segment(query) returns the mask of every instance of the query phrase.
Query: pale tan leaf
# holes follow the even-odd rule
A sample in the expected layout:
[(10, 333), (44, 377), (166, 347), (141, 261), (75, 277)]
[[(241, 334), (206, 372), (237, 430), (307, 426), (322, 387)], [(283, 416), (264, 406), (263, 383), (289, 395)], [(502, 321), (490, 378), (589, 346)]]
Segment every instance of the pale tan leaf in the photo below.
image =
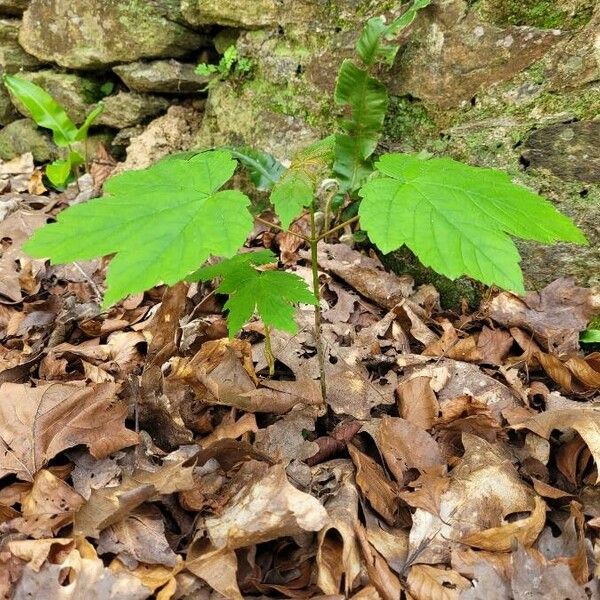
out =
[(461, 591), (471, 588), (469, 580), (463, 577), (454, 571), (422, 564), (412, 565), (407, 580), (408, 589), (412, 596), (417, 600), (458, 600)]

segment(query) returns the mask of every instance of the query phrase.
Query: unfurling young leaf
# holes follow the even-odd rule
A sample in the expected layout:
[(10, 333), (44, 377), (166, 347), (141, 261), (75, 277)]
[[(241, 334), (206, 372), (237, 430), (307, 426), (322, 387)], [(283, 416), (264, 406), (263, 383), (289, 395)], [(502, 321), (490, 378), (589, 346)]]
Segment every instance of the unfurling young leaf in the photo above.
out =
[(288, 228), (294, 219), (301, 213), (302, 209), (310, 205), (314, 198), (317, 183), (331, 167), (333, 156), (334, 136), (330, 136), (312, 144), (296, 154), (289, 168), (274, 186), (271, 196), (271, 200), (283, 228)]
[(254, 314), (258, 314), (266, 326), (296, 334), (298, 328), (294, 316), (294, 305), (301, 303), (315, 305), (316, 301), (314, 294), (309, 290), (304, 280), (292, 273), (275, 270), (258, 271), (255, 267), (276, 262), (277, 258), (270, 250), (241, 254), (216, 264), (199, 269), (189, 279), (198, 281), (207, 281), (220, 277), (222, 280), (216, 291), (230, 296), (224, 307), (228, 312), (228, 328), (230, 336), (234, 336)]
[(237, 164), (228, 151), (209, 151), (191, 156), (169, 157), (144, 170), (126, 172), (109, 179), (105, 185), (105, 196), (69, 208), (58, 215), (57, 223), (39, 229), (25, 245), (25, 251), (38, 258), (48, 257), (55, 264), (115, 254), (108, 269), (104, 308), (131, 294), (147, 290), (160, 283), (173, 284), (184, 279), (211, 255), (232, 257), (243, 244), (252, 228), (253, 221), (248, 209), (251, 200), (237, 190), (218, 191), (232, 176)]
[(384, 254), (405, 245), (413, 251), (423, 264), (452, 279), (465, 274), (484, 283), (520, 292), (524, 290), (518, 250), (509, 236), (549, 243), (561, 240), (582, 244), (587, 243), (584, 235), (568, 218), (560, 213), (546, 200), (524, 188), (514, 184), (504, 172), (469, 166), (447, 158), (424, 159), (416, 155), (389, 154), (381, 157), (376, 166), (382, 176), (369, 181), (359, 191), (363, 199), (359, 211), (362, 227)]

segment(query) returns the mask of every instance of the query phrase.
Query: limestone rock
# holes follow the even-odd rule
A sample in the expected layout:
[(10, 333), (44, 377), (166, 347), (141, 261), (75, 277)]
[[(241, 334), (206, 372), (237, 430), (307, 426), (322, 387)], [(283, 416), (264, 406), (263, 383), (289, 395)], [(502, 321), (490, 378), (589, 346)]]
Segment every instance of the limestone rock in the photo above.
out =
[(192, 93), (197, 92), (205, 88), (208, 82), (207, 78), (195, 74), (195, 64), (186, 64), (173, 59), (169, 60), (160, 60), (149, 62), (138, 62), (114, 67), (113, 71), (122, 79), (129, 89), (137, 92), (180, 93)]
[(193, 107), (172, 106), (166, 114), (152, 121), (140, 135), (133, 138), (127, 150), (127, 160), (118, 166), (118, 170), (142, 169), (168, 155), (173, 153), (192, 149), (196, 133), (202, 118), (201, 113)]
[(14, 73), (22, 69), (32, 69), (40, 67), (42, 63), (35, 57), (25, 52), (18, 42), (18, 38), (20, 23), (19, 19), (0, 18), (0, 66), (2, 71), (9, 73)]
[(144, 121), (150, 117), (154, 117), (166, 110), (169, 106), (169, 102), (165, 99), (157, 96), (145, 95), (129, 92), (121, 92), (103, 99), (104, 109), (96, 122), (99, 125), (104, 125), (118, 129), (122, 129), (134, 126)]
[[(19, 74), (24, 78), (43, 88), (62, 106), (73, 121), (78, 124), (82, 122), (91, 110), (93, 104), (97, 102), (101, 97), (100, 85), (96, 80), (69, 73), (61, 73), (50, 70), (39, 71)], [(25, 116), (29, 116), (27, 109), (15, 98), (13, 98), (14, 106)]]
[(398, 95), (410, 95), (424, 101), (427, 105), (446, 109), (456, 107), (475, 96), (479, 90), (510, 79), (540, 58), (564, 35), (559, 30), (543, 30), (530, 27), (509, 26), (502, 28), (483, 21), (475, 10), (468, 10), (465, 0), (452, 0), (446, 3), (432, 5), (407, 34), (408, 44), (390, 78), (391, 92)]
[(0, 0), (0, 14), (13, 15), (18, 15), (22, 14), (29, 4), (30, 0)]
[(569, 181), (579, 181), (593, 183), (600, 183), (600, 122), (596, 121), (561, 124), (556, 124), (536, 130), (531, 134), (525, 144), (523, 155), (529, 164), (529, 168), (540, 169), (546, 169), (562, 179)]
[(198, 48), (204, 39), (201, 35), (180, 24), (179, 0), (165, 0), (151, 2), (135, 0), (32, 0), (23, 17), (23, 23), (19, 38), (22, 45), (27, 51), (42, 60), (53, 61), (64, 67), (76, 69), (95, 69), (121, 62), (131, 62), (143, 58), (179, 56)]
[(315, 16), (317, 3), (306, 0), (255, 0), (241, 3), (237, 0), (182, 0), (182, 12), (185, 19), (194, 26), (214, 24), (245, 28), (255, 28), (275, 26), (291, 23), (306, 22)]
[(9, 160), (19, 156), (27, 152), (31, 152), (36, 162), (45, 162), (52, 160), (58, 156), (58, 150), (51, 140), (49, 135), (38, 129), (34, 122), (29, 119), (20, 119), (9, 124), (0, 131), (0, 159), (5, 160)]

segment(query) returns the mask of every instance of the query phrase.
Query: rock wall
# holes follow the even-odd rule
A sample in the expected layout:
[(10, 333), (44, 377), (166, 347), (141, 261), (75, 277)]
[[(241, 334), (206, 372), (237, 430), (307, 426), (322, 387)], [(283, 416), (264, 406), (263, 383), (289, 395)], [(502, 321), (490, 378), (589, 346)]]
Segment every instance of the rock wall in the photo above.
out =
[[(11, 73), (19, 71), (52, 93), (76, 120), (81, 120), (95, 102), (103, 98), (106, 108), (94, 132), (112, 140), (112, 151), (118, 153), (128, 148), (127, 166), (141, 167), (171, 151), (229, 143), (258, 145), (283, 159), (330, 129), (336, 118), (331, 96), (339, 63), (350, 54), (358, 32), (368, 16), (383, 14), (393, 17), (404, 9), (401, 0), (77, 0), (0, 0), (0, 68)], [(384, 76), (393, 98), (381, 149), (441, 153), (478, 165), (503, 168), (521, 183), (549, 197), (584, 229), (590, 238), (589, 247), (521, 245), (528, 285), (536, 288), (561, 275), (571, 275), (584, 284), (600, 284), (600, 5), (594, 0), (434, 0), (404, 35), (396, 65)], [(0, 157), (5, 159), (31, 149), (39, 162), (57, 154), (49, 138), (27, 119), (25, 112), (0, 86)], [(217, 82), (204, 94), (206, 79), (193, 73), (197, 61), (215, 60), (232, 42), (253, 63), (250, 75)], [(400, 253), (395, 262), (422, 275), (417, 266)]]

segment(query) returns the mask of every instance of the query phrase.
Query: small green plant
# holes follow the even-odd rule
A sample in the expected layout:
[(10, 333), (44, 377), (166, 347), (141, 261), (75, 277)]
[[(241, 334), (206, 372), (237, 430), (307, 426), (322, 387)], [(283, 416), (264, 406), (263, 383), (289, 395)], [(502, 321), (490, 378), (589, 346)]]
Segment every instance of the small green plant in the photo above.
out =
[(51, 130), (53, 134), (53, 140), (57, 146), (66, 149), (66, 156), (46, 166), (46, 175), (51, 184), (57, 188), (61, 189), (71, 180), (78, 168), (86, 162), (85, 156), (80, 153), (75, 147), (79, 142), (84, 146), (87, 139), (89, 128), (103, 110), (103, 106), (100, 102), (86, 118), (80, 127), (76, 126), (65, 111), (56, 100), (41, 87), (19, 76), (4, 74), (3, 80), (6, 87), (26, 108), (37, 125)]
[(218, 64), (201, 63), (197, 65), (195, 72), (200, 76), (211, 77), (206, 89), (208, 89), (213, 86), (218, 82), (231, 78), (246, 76), (252, 71), (253, 66), (252, 61), (248, 58), (239, 56), (237, 49), (234, 45), (230, 45), (225, 51)]
[[(451, 278), (466, 275), (488, 284), (524, 292), (519, 253), (510, 236), (550, 243), (560, 240), (582, 244), (587, 242), (580, 230), (543, 198), (512, 183), (505, 173), (465, 165), (447, 158), (432, 158), (422, 155), (385, 154), (372, 164), (387, 106), (387, 91), (367, 70), (380, 61), (390, 64), (398, 49), (389, 39), (414, 19), (430, 0), (415, 0), (408, 12), (388, 26), (380, 17), (368, 21), (356, 47), (362, 67), (349, 60), (343, 62), (336, 87), (336, 102), (352, 112), (341, 119), (340, 131), (296, 154), (288, 169), (268, 154), (246, 149), (221, 149), (169, 157), (145, 170), (119, 174), (105, 184), (105, 196), (67, 209), (58, 215), (57, 222), (38, 230), (24, 247), (33, 257), (50, 257), (55, 264), (114, 254), (108, 270), (104, 308), (127, 296), (166, 282), (221, 280), (217, 290), (227, 295), (229, 333), (234, 336), (254, 313), (258, 314), (265, 324), (266, 354), (272, 374), (274, 362), (270, 346), (270, 327), (294, 332), (293, 307), (297, 303), (314, 304), (315, 343), (321, 370), (320, 384), (324, 400), (327, 396), (324, 352), (321, 337), (320, 287), (317, 260), (319, 242), (337, 231), (359, 221), (371, 240), (384, 253), (407, 245), (424, 264)], [(267, 268), (277, 260), (270, 251), (238, 254), (253, 226), (249, 199), (239, 191), (222, 189), (236, 171), (237, 159), (244, 165), (256, 187), (267, 191), (280, 224), (256, 219), (270, 227), (299, 237), (310, 246), (313, 292), (309, 292), (303, 280), (296, 275)], [(358, 205), (358, 213), (348, 219), (328, 216), (334, 196)], [(307, 209), (310, 217), (310, 234), (305, 236), (290, 229), (291, 223)], [(217, 265), (200, 267), (211, 256), (223, 258)], [(319, 227), (317, 213), (324, 212), (324, 227)]]

